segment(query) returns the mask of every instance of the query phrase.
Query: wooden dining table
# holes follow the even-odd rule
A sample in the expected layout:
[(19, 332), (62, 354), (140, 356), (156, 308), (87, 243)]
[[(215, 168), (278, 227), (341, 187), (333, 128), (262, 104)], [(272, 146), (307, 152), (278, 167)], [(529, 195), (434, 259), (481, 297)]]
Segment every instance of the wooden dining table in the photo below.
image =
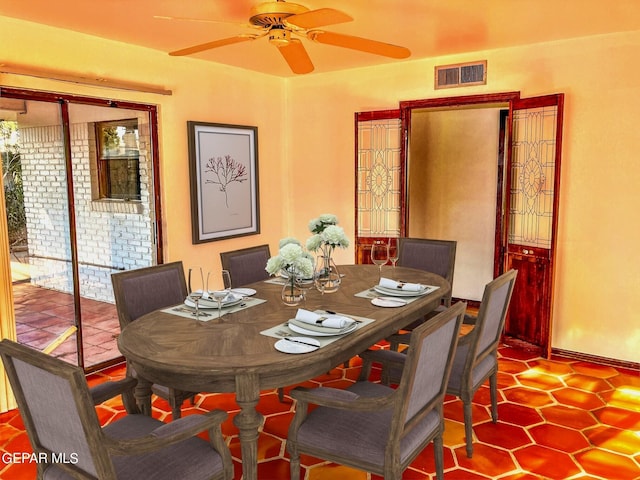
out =
[[(135, 395), (143, 413), (151, 415), (151, 384), (155, 383), (193, 392), (234, 392), (240, 411), (233, 421), (239, 430), (244, 480), (257, 479), (257, 443), (263, 416), (255, 409), (262, 390), (294, 385), (324, 373), (345, 362), (376, 343), (435, 309), (451, 287), (446, 280), (435, 274), (409, 268), (385, 266), (381, 272), (384, 277), (406, 282), (437, 286), (435, 290), (398, 308), (384, 308), (372, 304), (372, 298), (382, 295), (372, 290), (379, 280), (378, 267), (373, 265), (339, 265), (342, 281), (338, 292), (322, 294), (314, 289), (307, 292), (306, 299), (297, 307), (286, 306), (281, 299), (282, 286), (264, 281), (248, 285), (257, 291), (252, 298), (267, 300), (257, 305), (240, 308), (213, 320), (203, 321), (176, 315), (159, 310), (145, 315), (125, 327), (118, 339), (118, 347), (139, 377)], [(273, 346), (278, 339), (260, 333), (296, 317), (297, 308), (315, 311), (328, 311), (349, 316), (369, 319), (373, 321), (310, 353), (300, 354), (281, 353)]]

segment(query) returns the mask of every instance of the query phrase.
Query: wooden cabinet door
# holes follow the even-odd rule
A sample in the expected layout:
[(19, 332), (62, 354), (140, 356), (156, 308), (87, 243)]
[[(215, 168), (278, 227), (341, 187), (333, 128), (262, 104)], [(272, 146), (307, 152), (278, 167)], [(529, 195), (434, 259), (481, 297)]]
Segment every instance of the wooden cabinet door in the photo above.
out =
[(551, 333), (553, 278), (557, 223), (563, 111), (563, 94), (540, 97), (512, 101), (510, 114), (511, 122), (509, 152), (507, 171), (505, 267), (517, 269), (518, 275), (505, 328), (506, 335), (538, 347), (543, 355), (549, 355)]

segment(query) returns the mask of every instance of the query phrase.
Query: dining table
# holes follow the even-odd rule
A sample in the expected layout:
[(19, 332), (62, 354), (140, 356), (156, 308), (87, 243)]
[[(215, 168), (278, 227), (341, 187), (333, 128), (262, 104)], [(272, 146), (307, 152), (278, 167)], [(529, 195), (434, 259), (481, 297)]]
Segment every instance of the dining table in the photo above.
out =
[[(386, 296), (374, 288), (381, 281), (378, 265), (338, 265), (342, 283), (335, 293), (322, 293), (314, 288), (308, 290), (303, 301), (297, 306), (286, 306), (281, 299), (282, 283), (276, 278), (247, 285), (256, 292), (218, 318), (217, 309), (207, 310), (206, 317), (197, 317), (189, 313), (179, 315), (163, 309), (146, 314), (124, 328), (118, 338), (118, 347), (128, 363), (135, 369), (138, 379), (135, 396), (143, 413), (151, 415), (151, 383), (193, 392), (233, 392), (240, 410), (233, 420), (239, 432), (244, 480), (256, 480), (259, 430), (264, 417), (256, 410), (261, 391), (295, 385), (325, 373), (434, 310), (450, 291), (451, 285), (443, 278), (435, 274), (410, 268), (386, 266), (381, 269), (384, 279), (430, 286), (429, 291), (421, 295), (392, 297), (388, 303), (379, 299)], [(320, 337), (322, 346), (304, 354), (285, 353), (276, 349), (276, 343), (291, 334), (287, 327), (289, 321), (296, 317), (299, 308), (313, 312), (338, 314), (355, 320), (358, 326), (352, 332), (330, 338)], [(176, 311), (184, 311), (184, 306), (178, 306)]]

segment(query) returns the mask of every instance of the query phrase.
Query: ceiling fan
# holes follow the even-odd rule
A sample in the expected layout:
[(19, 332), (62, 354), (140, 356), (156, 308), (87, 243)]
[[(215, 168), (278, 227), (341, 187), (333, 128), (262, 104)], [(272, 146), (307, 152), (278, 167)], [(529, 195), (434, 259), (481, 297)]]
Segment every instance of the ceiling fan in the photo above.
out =
[(410, 57), (410, 51), (404, 47), (364, 38), (319, 30), (318, 28), (352, 21), (352, 17), (336, 9), (324, 8), (310, 10), (305, 6), (278, 0), (259, 4), (251, 9), (251, 15), (249, 19), (249, 26), (259, 30), (259, 33), (239, 34), (235, 36), (205, 43), (170, 52), (169, 55), (176, 56), (189, 55), (211, 49), (242, 42), (249, 41), (268, 36), (269, 42), (277, 48), (293, 72), (297, 74), (311, 73), (315, 68), (303, 44), (294, 35), (309, 39), (316, 42), (399, 59)]

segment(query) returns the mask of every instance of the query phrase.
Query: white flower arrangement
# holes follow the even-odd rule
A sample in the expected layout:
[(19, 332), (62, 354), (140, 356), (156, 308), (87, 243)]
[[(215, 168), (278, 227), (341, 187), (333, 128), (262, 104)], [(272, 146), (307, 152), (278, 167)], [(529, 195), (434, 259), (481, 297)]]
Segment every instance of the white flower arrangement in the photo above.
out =
[(304, 251), (299, 241), (293, 238), (286, 238), (281, 241), (278, 255), (272, 257), (267, 261), (266, 270), (269, 274), (274, 275), (278, 274), (282, 270), (286, 271), (290, 277), (312, 278), (313, 274), (314, 268), (313, 258), (309, 253)]
[(309, 238), (306, 243), (307, 250), (316, 252), (319, 248), (323, 250), (325, 254), (329, 253), (334, 247), (347, 248), (349, 245), (349, 241), (342, 227), (337, 226), (338, 220), (336, 216), (331, 214), (324, 214), (319, 217), (311, 220), (309, 223), (309, 229), (314, 235)]

